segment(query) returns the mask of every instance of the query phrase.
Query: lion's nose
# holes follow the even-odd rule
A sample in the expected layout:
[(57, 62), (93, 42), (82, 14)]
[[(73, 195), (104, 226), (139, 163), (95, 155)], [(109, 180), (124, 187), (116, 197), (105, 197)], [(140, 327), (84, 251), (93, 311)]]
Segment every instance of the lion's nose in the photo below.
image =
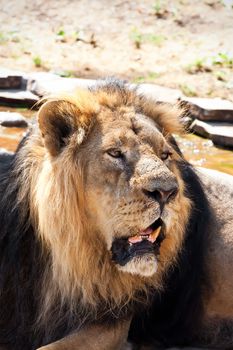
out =
[(159, 187), (148, 190), (149, 189), (143, 189), (143, 192), (149, 197), (155, 200), (161, 204), (162, 205), (166, 204), (167, 203), (171, 200), (175, 198), (178, 192), (178, 185), (176, 184), (175, 183), (172, 187), (164, 189), (164, 188)]

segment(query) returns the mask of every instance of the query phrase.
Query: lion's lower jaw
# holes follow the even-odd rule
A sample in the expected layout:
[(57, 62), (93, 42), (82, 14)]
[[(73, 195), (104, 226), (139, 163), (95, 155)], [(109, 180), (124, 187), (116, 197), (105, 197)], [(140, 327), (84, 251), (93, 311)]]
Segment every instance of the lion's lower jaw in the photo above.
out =
[(136, 275), (140, 275), (144, 277), (150, 277), (156, 273), (157, 271), (158, 266), (158, 262), (154, 254), (146, 254), (145, 255), (137, 257), (135, 257), (123, 266), (117, 265), (118, 269), (121, 271)]

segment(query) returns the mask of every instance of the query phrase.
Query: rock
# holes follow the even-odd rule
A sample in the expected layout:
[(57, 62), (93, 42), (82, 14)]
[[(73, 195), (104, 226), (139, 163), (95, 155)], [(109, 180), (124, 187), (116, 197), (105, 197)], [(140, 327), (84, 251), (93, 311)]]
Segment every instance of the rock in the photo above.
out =
[(6, 90), (0, 90), (0, 105), (15, 107), (25, 107), (29, 108), (33, 107), (35, 103), (39, 100), (39, 97), (35, 95), (29, 91), (19, 90), (10, 90), (4, 91)]
[(229, 123), (217, 122), (204, 122), (199, 120), (195, 120), (191, 125), (191, 129), (197, 134), (210, 139), (212, 140), (214, 144), (226, 147), (228, 147), (232, 148), (233, 146), (233, 124)]
[(87, 79), (69, 78), (63, 78), (51, 73), (37, 73), (30, 75), (28, 80), (27, 89), (33, 93), (41, 97), (47, 95), (52, 94), (56, 94), (64, 92), (71, 92), (78, 88), (87, 88), (92, 86), (96, 84), (96, 80)]
[(203, 121), (214, 121), (229, 122), (233, 122), (233, 103), (227, 100), (216, 98), (212, 99), (208, 98), (186, 98), (186, 97), (181, 99), (181, 102), (188, 107), (189, 111), (193, 117)]
[(25, 73), (11, 70), (3, 68), (0, 68), (0, 89), (21, 89), (25, 90), (27, 82), (27, 76)]
[[(99, 80), (86, 79), (70, 78), (63, 78), (51, 73), (34, 73), (36, 74), (29, 75), (27, 89), (33, 93), (39, 96), (44, 96), (50, 94), (54, 94), (62, 92), (71, 92), (78, 88), (86, 88), (94, 86)], [(167, 88), (165, 87), (153, 84), (139, 84), (138, 87), (138, 92), (142, 94), (159, 102), (173, 103), (177, 102), (177, 100), (182, 98), (182, 94), (179, 90)], [(134, 89), (137, 85), (135, 84), (129, 84)]]
[(0, 148), (0, 171), (2, 166), (4, 167), (5, 165), (9, 164), (10, 161), (13, 160), (14, 154), (14, 152), (8, 151), (6, 149), (2, 148)]
[(20, 113), (12, 112), (0, 112), (0, 124), (1, 126), (10, 127), (22, 127), (24, 128), (28, 126), (28, 122), (27, 121)]
[(9, 151), (3, 148), (0, 148), (0, 168), (2, 164), (6, 164), (8, 162), (13, 158), (14, 152)]
[(2, 76), (0, 73), (0, 89), (16, 89), (21, 87), (22, 82), (22, 78), (21, 76), (11, 75), (13, 76), (6, 75), (8, 76)]
[(2, 148), (0, 148), (0, 156), (5, 156), (12, 155), (15, 153), (13, 152), (5, 150), (7, 149)]
[[(144, 83), (146, 84), (140, 84), (138, 87), (138, 92), (141, 93), (147, 97), (159, 102), (169, 103), (173, 104), (177, 102), (177, 100), (182, 98), (182, 96), (183, 96), (181, 91), (177, 89), (173, 89), (154, 84)], [(132, 84), (132, 86), (137, 86), (133, 84)]]

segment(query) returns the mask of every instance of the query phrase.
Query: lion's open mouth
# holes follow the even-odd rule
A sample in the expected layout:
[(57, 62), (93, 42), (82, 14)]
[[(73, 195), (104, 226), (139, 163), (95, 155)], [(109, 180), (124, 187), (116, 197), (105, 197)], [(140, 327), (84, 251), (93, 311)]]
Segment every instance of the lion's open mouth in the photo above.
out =
[(152, 243), (154, 243), (158, 237), (160, 233), (162, 226), (162, 221), (163, 220), (159, 219), (154, 222), (154, 223), (144, 230), (140, 232), (136, 235), (128, 238), (128, 241), (130, 245), (134, 244), (147, 240)]
[(112, 254), (112, 260), (119, 265), (123, 266), (129, 262), (133, 258), (137, 256), (141, 256), (145, 254), (150, 254), (159, 255), (159, 251), (160, 245), (164, 238), (163, 227), (164, 226), (162, 220), (159, 218), (148, 227), (144, 230), (140, 231), (137, 235), (125, 238), (116, 238), (113, 242), (111, 250)]

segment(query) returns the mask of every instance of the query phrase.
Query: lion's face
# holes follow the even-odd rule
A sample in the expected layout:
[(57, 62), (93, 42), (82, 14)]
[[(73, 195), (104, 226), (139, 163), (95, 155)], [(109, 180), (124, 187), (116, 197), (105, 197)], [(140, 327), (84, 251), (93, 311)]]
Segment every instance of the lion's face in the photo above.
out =
[[(99, 261), (100, 266), (109, 257), (109, 264), (120, 271), (145, 276), (160, 275), (174, 259), (181, 246), (191, 203), (184, 195), (184, 185), (177, 166), (179, 157), (171, 143), (171, 132), (177, 132), (180, 127), (176, 113), (167, 107), (158, 105), (150, 101), (139, 99), (134, 91), (109, 87), (95, 91), (46, 103), (39, 112), (39, 124), (44, 146), (48, 149), (47, 166), (44, 170), (49, 182), (52, 175), (49, 193), (50, 198), (54, 197), (59, 188), (59, 196), (68, 204), (59, 207), (56, 220), (52, 209), (51, 214), (52, 229), (48, 231), (47, 219), (40, 225), (43, 236), (54, 244), (52, 230), (56, 238), (58, 230), (62, 241), (66, 234), (66, 227), (69, 227), (69, 239), (66, 243), (75, 255), (77, 250), (85, 260), (87, 246), (95, 250), (95, 254), (100, 254)], [(48, 200), (43, 191), (38, 191), (41, 197), (36, 199), (36, 203), (41, 203), (41, 213)], [(72, 244), (77, 234), (77, 248)], [(60, 222), (59, 215), (63, 215), (63, 227)], [(80, 250), (84, 244), (86, 249)], [(101, 263), (101, 255), (105, 257)], [(83, 221), (86, 226), (81, 228)]]
[(91, 221), (98, 229), (103, 236), (108, 250), (112, 252), (112, 259), (119, 269), (133, 273), (148, 276), (156, 272), (157, 268), (160, 245), (165, 237), (165, 227), (169, 222), (173, 213), (170, 208), (175, 200), (179, 189), (178, 181), (174, 172), (175, 168), (174, 162), (175, 152), (163, 136), (155, 122), (144, 115), (137, 113), (131, 108), (125, 108), (124, 111), (103, 111), (99, 114), (97, 123), (87, 142), (87, 152), (89, 159), (86, 169), (86, 197), (89, 217)]

